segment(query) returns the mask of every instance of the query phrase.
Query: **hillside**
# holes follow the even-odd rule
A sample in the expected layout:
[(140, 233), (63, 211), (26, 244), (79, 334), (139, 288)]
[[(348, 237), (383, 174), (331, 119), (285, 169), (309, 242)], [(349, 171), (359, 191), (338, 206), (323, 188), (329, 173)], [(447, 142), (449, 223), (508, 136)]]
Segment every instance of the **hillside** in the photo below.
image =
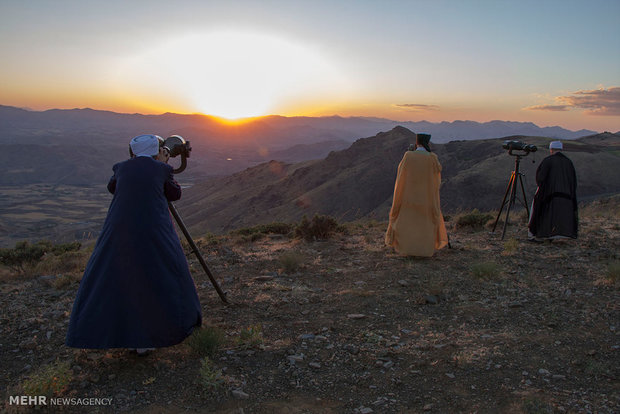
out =
[[(384, 220), (389, 211), (397, 165), (413, 137), (411, 131), (398, 126), (393, 130), (357, 141), (345, 150), (331, 152), (324, 158), (290, 164), (277, 161), (263, 163), (230, 176), (204, 181), (184, 190), (183, 198), (175, 204), (192, 231), (222, 232), (236, 228), (274, 221), (297, 221), (302, 215), (329, 214), (341, 220), (369, 217)], [(46, 155), (22, 146), (38, 167), (17, 166), (13, 175), (28, 179), (28, 174), (42, 168), (48, 168), (50, 183), (41, 183), (0, 186), (0, 190), (5, 197), (0, 205), (0, 246), (10, 246), (23, 239), (47, 239), (59, 241), (95, 240), (101, 228), (111, 197), (104, 188), (111, 173), (111, 165), (105, 165), (104, 148), (92, 146), (87, 156), (63, 147), (51, 147)], [(534, 170), (547, 152), (546, 147), (549, 139), (517, 136), (490, 140), (462, 141), (433, 145), (443, 166), (442, 204), (444, 213), (448, 215), (460, 210), (498, 209), (515, 162), (500, 145), (506, 139), (511, 138), (540, 144), (541, 150), (524, 158), (521, 164), (529, 202), (534, 192)], [(618, 175), (619, 138), (617, 134), (601, 134), (566, 142), (567, 153), (576, 165), (579, 182), (578, 197), (583, 201), (620, 191)], [(296, 160), (312, 154), (322, 157), (329, 148), (337, 148), (344, 141), (331, 141), (324, 144), (300, 145), (276, 154)], [(98, 166), (100, 177), (98, 183), (80, 186), (57, 184), (65, 179), (89, 181), (89, 167)], [(190, 168), (176, 177), (182, 185), (192, 184), (191, 168), (198, 161), (193, 153), (189, 161)], [(73, 169), (56, 161), (61, 157), (70, 158), (77, 167)], [(22, 158), (2, 153), (14, 163)]]
[[(302, 215), (327, 214), (346, 221), (362, 217), (384, 219), (389, 211), (397, 167), (404, 152), (415, 139), (411, 131), (403, 127), (396, 127), (388, 132), (380, 133), (373, 137), (357, 140), (349, 149), (330, 153), (325, 159), (299, 164), (288, 164), (272, 161), (225, 178), (210, 180), (187, 189), (182, 200), (177, 204), (186, 222), (197, 231), (225, 231), (235, 228), (274, 221), (297, 221)], [(444, 215), (475, 208), (483, 210), (499, 209), (515, 160), (502, 147), (503, 140), (514, 139), (538, 145), (540, 150), (522, 159), (520, 165), (529, 204), (535, 191), (535, 170), (542, 159), (549, 154), (547, 149), (550, 138), (511, 136), (499, 139), (468, 141), (457, 141), (433, 146), (443, 167), (442, 176), (441, 201)], [(578, 174), (578, 196), (584, 200), (607, 194), (620, 192), (620, 154), (615, 149), (620, 143), (620, 135), (607, 136), (605, 145), (600, 145), (600, 136), (596, 135), (572, 142), (566, 142), (565, 152), (573, 161)]]
[(620, 317), (620, 206), (618, 197), (591, 204), (581, 210), (580, 237), (574, 241), (534, 244), (525, 242), (525, 225), (510, 226), (504, 242), (482, 230), (454, 229), (454, 220), (447, 222), (453, 248), (442, 250), (430, 259), (401, 258), (382, 245), (387, 222), (360, 221), (346, 225), (347, 231), (325, 241), (305, 242), (287, 235), (267, 234), (251, 242), (242, 236), (231, 235), (198, 239), (203, 255), (232, 304), (224, 306), (194, 257), (187, 252), (203, 310), (205, 332), (223, 332), (223, 341), (210, 352), (208, 369), (201, 368), (210, 342), (178, 344), (141, 358), (126, 350), (73, 350), (63, 345), (72, 304), (89, 251), (57, 259), (49, 256), (26, 275), (16, 275), (0, 268), (0, 327), (3, 339), (0, 348), (0, 386), (6, 412), (24, 412), (8, 404), (10, 395), (22, 395), (27, 380), (46, 385), (45, 369), (67, 383), (58, 389), (56, 397), (111, 398), (109, 407), (63, 407), (66, 413), (101, 412), (162, 413), (195, 412), (220, 414), (247, 413), (435, 413), (478, 412), (523, 414), (542, 413), (616, 413), (620, 411), (620, 339), (618, 332)]

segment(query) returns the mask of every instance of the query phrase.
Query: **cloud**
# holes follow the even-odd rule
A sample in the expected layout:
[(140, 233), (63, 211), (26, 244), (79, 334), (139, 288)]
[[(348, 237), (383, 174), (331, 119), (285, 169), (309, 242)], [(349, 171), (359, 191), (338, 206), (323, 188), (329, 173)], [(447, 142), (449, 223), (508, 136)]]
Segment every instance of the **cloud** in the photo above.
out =
[(570, 106), (566, 105), (534, 105), (536, 106), (532, 106), (524, 108), (524, 109), (531, 110), (554, 111), (566, 111), (570, 109)]
[(394, 104), (395, 107), (402, 110), (417, 112), (430, 111), (434, 111), (439, 109), (439, 106), (435, 105), (404, 103), (406, 104)]
[(620, 115), (620, 87), (611, 87), (607, 89), (602, 88), (600, 89), (584, 91), (578, 91), (566, 96), (555, 97), (556, 105), (537, 105), (524, 108), (525, 110), (566, 111), (572, 109), (580, 109), (585, 110), (585, 114), (589, 115), (616, 116)]

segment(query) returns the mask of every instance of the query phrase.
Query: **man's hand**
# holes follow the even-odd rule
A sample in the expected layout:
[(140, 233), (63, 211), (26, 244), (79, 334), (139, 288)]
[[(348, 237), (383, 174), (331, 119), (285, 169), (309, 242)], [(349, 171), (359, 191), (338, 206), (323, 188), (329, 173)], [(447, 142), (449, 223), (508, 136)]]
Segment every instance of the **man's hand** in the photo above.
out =
[(169, 159), (169, 151), (166, 147), (162, 147), (159, 149), (159, 153), (156, 158), (159, 162), (160, 161), (164, 163), (167, 163)]

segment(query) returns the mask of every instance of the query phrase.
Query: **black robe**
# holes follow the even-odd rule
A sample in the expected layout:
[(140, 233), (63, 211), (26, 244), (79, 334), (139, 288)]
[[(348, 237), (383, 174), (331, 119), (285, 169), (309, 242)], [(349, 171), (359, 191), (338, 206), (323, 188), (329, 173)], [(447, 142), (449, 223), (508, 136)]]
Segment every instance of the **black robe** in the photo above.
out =
[(80, 284), (71, 315), (66, 344), (71, 347), (84, 348), (141, 348), (170, 346), (183, 341), (201, 321), (201, 309), (195, 286), (179, 239), (175, 231), (166, 202), (180, 199), (181, 189), (173, 178), (172, 167), (149, 157), (138, 157), (113, 165), (114, 174), (108, 185), (109, 191), (114, 194), (103, 228)]
[(576, 238), (578, 230), (578, 216), (576, 190), (577, 182), (576, 173), (572, 162), (560, 152), (556, 153), (545, 158), (539, 166), (536, 173), (537, 191), (535, 195), (529, 225), (530, 232), (537, 238), (547, 238), (557, 236)]

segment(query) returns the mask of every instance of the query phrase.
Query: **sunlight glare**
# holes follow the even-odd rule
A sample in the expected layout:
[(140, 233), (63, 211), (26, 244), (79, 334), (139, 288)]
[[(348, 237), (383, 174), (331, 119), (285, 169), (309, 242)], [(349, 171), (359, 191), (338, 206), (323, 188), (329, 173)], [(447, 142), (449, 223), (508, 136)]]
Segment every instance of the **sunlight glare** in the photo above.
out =
[[(272, 35), (229, 31), (223, 31), (200, 35), (188, 35), (172, 39), (137, 57), (132, 58), (123, 74), (127, 81), (126, 87), (145, 91), (157, 89), (162, 96), (173, 96), (175, 101), (184, 101), (186, 106), (200, 113), (231, 119), (266, 115), (284, 101), (298, 96), (313, 95), (336, 88), (345, 83), (344, 79), (338, 72), (317, 50)], [(141, 69), (147, 67), (148, 71)]]

